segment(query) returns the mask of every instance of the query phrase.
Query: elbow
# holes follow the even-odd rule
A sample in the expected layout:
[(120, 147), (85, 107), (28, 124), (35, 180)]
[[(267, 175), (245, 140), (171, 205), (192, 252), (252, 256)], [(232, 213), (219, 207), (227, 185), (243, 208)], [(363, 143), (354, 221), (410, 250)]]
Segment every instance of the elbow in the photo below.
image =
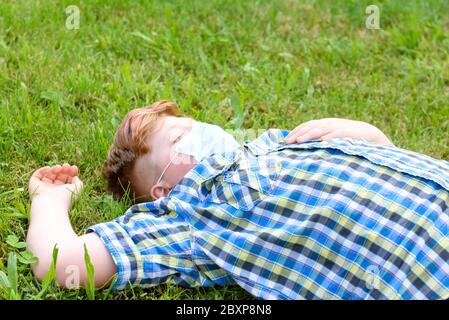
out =
[(28, 248), (32, 253), (38, 260), (37, 262), (31, 265), (31, 269), (34, 276), (39, 282), (42, 282), (50, 269), (52, 258), (51, 252), (44, 247), (34, 246), (28, 243)]
[[(56, 284), (63, 289), (71, 289), (69, 288), (79, 287), (80, 279), (80, 266), (71, 264), (70, 257), (71, 255), (66, 245), (62, 243), (63, 244), (58, 244), (58, 254), (54, 270), (55, 272), (51, 280), (55, 280)], [(46, 252), (37, 256), (39, 261), (31, 266), (32, 272), (38, 282), (42, 283), (52, 268), (53, 259), (52, 258), (52, 252)]]
[[(42, 283), (50, 271), (52, 263), (52, 259), (40, 258), (38, 263), (36, 263), (31, 266), (32, 272), (35, 278), (38, 282)], [(55, 274), (52, 280), (55, 280), (57, 285), (63, 288), (67, 288), (66, 284), (67, 280), (66, 271), (67, 267), (64, 262), (58, 259), (56, 265), (55, 270)]]
[[(100, 238), (88, 238), (84, 237), (67, 239), (58, 243), (58, 252), (55, 265), (53, 278), (48, 280), (55, 280), (59, 287), (66, 289), (71, 289), (83, 287), (89, 283), (89, 276), (85, 259), (85, 248), (86, 242), (89, 249), (89, 254), (91, 259), (93, 275), (93, 280), (96, 287), (100, 287), (108, 283), (116, 272), (116, 267), (111, 256), (107, 253), (106, 249), (98, 246), (102, 243)], [(43, 281), (52, 267), (53, 261), (53, 246), (44, 246), (37, 250), (32, 250), (39, 260), (36, 264), (32, 265), (32, 270), (35, 277), (39, 282)]]
[(31, 269), (34, 276), (38, 282), (42, 282), (44, 279), (49, 269), (49, 265), (48, 267), (42, 266), (43, 264), (40, 262), (32, 265)]

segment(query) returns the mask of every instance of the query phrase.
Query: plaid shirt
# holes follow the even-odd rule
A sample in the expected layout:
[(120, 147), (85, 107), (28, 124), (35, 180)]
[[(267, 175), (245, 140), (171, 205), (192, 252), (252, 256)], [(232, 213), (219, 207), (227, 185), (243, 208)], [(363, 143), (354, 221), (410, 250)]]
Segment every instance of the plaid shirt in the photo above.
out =
[(449, 299), (449, 163), (399, 148), (346, 138), (287, 145), (282, 141), (289, 131), (270, 129), (252, 142), (246, 142), (243, 147), (229, 154), (216, 154), (196, 165), (167, 196), (152, 202), (134, 205), (115, 220), (90, 227), (87, 232), (96, 231), (117, 263), (118, 274), (113, 288), (121, 289), (128, 285), (150, 286), (169, 282), (186, 287), (237, 284), (260, 299)]

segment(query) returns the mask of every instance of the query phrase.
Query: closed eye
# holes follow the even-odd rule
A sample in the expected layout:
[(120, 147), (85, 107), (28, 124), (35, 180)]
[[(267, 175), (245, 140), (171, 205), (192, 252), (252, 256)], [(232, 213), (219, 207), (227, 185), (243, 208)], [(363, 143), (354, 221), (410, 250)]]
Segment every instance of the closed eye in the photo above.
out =
[(191, 131), (186, 128), (180, 127), (176, 127), (171, 131), (170, 138), (171, 136), (170, 141), (171, 143), (175, 144), (181, 140), (185, 135), (187, 132)]
[(174, 139), (173, 143), (177, 143), (182, 137), (184, 135), (180, 134), (179, 137), (178, 135), (176, 139), (175, 137), (175, 141)]
[(174, 128), (169, 134), (169, 142), (173, 144), (179, 141), (180, 136), (182, 135), (182, 131), (177, 128)]
[(175, 137), (171, 139), (171, 141), (174, 145), (175, 144), (181, 140), (181, 139), (184, 135), (184, 132), (180, 131), (182, 132), (178, 132), (172, 136)]

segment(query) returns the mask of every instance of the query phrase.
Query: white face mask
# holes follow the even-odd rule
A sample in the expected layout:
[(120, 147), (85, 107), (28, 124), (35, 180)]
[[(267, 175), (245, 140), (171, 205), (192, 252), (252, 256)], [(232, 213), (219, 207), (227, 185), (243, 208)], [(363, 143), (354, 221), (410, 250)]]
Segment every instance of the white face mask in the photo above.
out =
[(201, 122), (193, 121), (192, 128), (177, 144), (175, 148), (176, 153), (164, 169), (156, 184), (160, 182), (163, 176), (178, 154), (181, 153), (188, 155), (193, 156), (197, 163), (199, 163), (206, 158), (216, 153), (223, 153), (230, 152), (240, 147), (240, 145), (233, 136), (225, 131), (219, 126)]

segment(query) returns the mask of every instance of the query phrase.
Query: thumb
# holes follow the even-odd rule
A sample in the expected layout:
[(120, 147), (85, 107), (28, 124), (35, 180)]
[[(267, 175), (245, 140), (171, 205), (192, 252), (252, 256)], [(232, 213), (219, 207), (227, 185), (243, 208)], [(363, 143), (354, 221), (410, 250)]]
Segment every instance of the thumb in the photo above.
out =
[(33, 175), (30, 179), (28, 186), (28, 191), (30, 196), (37, 194), (37, 191), (41, 182), (41, 180), (34, 176)]
[(82, 191), (83, 187), (83, 182), (78, 178), (80, 177), (76, 176), (72, 178), (72, 184), (73, 184), (75, 188), (75, 192), (78, 193), (80, 193)]

